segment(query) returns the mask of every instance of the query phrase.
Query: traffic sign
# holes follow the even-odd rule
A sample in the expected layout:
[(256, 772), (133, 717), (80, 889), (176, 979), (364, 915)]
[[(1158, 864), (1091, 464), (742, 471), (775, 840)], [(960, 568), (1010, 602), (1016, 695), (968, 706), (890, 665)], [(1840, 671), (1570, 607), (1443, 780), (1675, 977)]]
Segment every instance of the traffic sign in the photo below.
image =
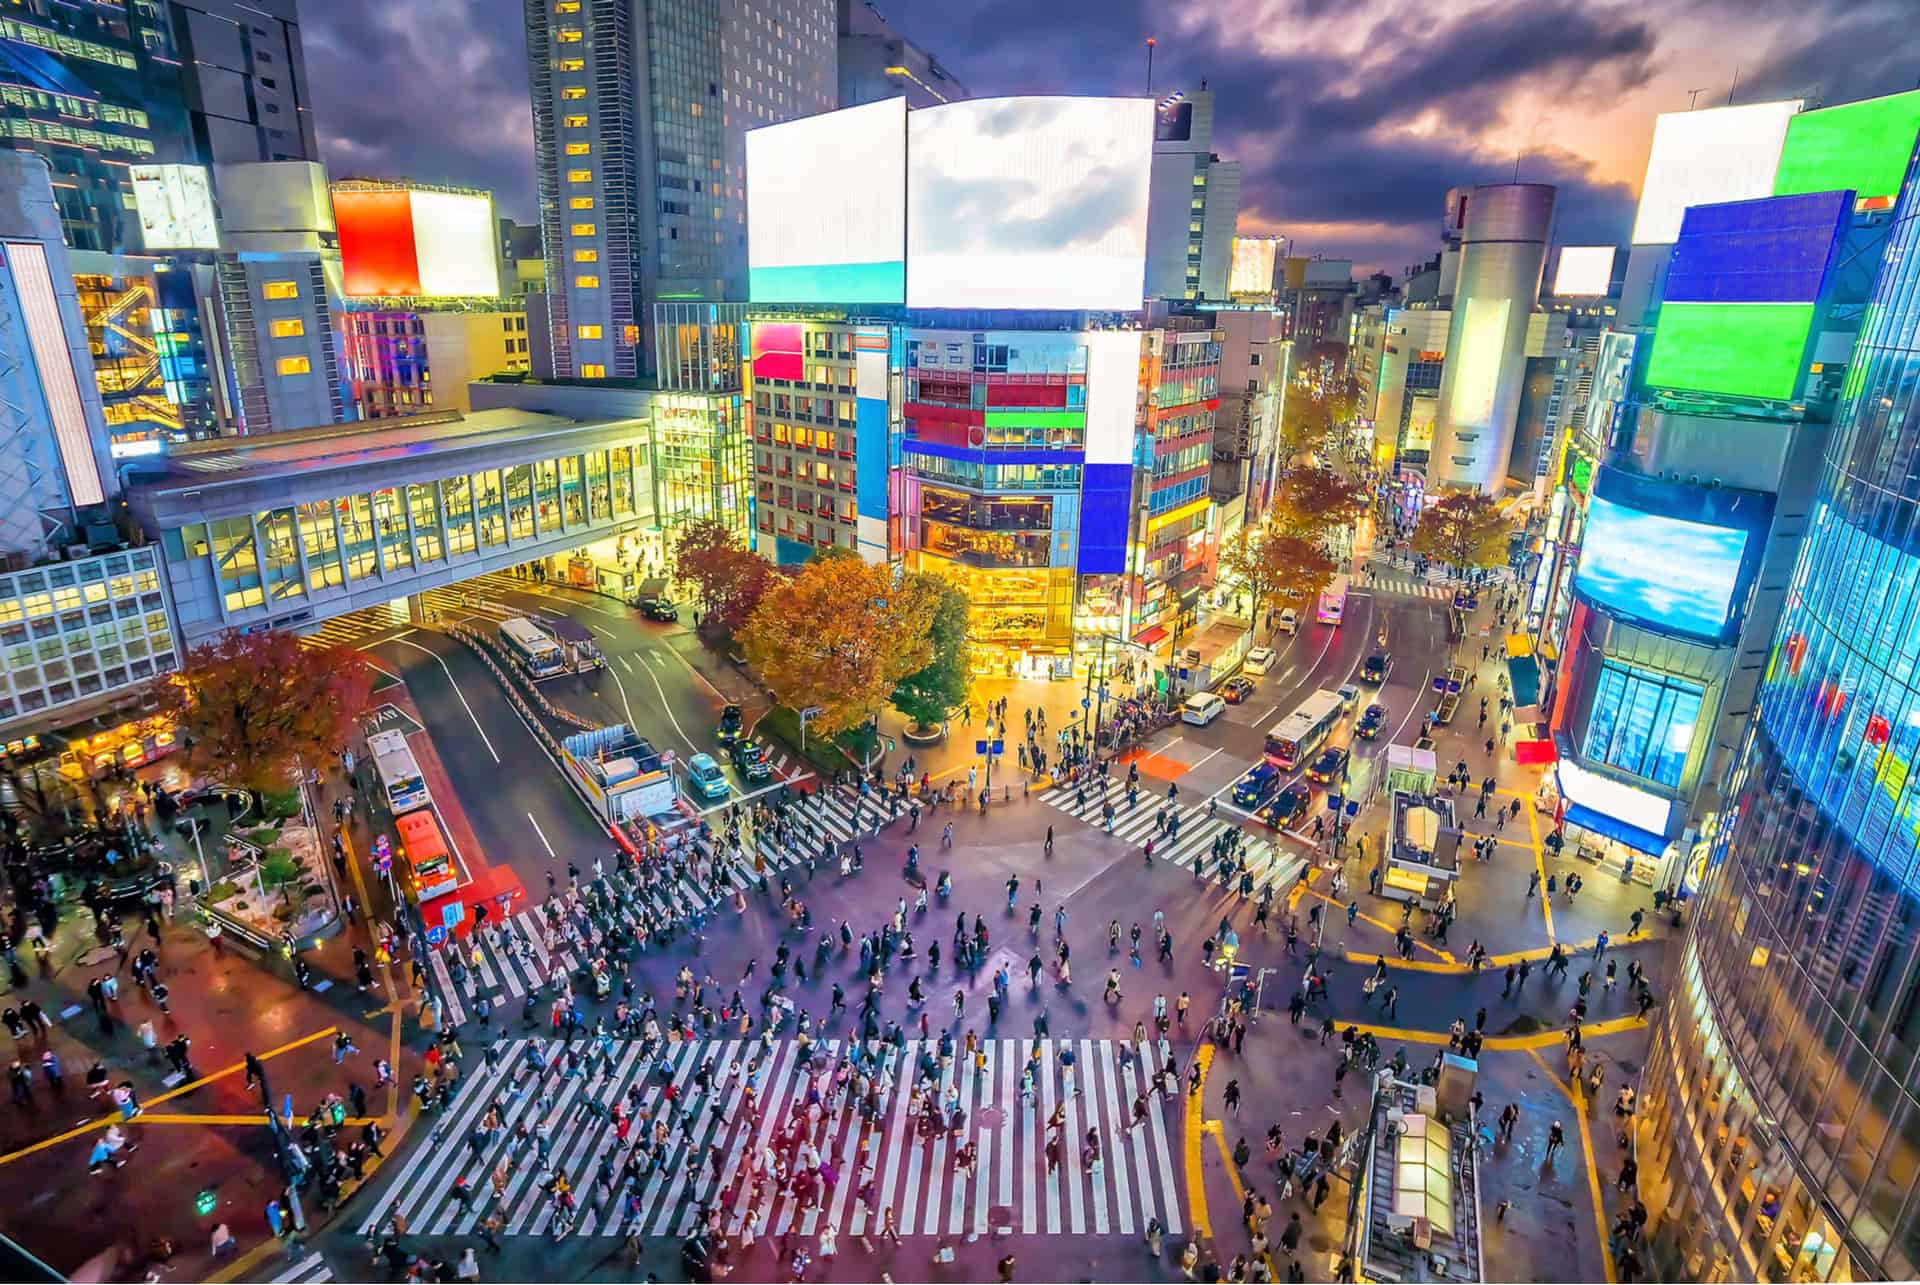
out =
[(451, 928), (461, 922), (465, 916), (465, 903), (456, 898), (442, 907), (442, 917), (443, 923), (447, 928)]
[(374, 867), (377, 873), (385, 874), (391, 872), (392, 862), (392, 851), (390, 842), (386, 834), (376, 836), (373, 849)]
[(1357, 816), (1360, 805), (1356, 799), (1355, 801), (1349, 801), (1346, 806), (1346, 814), (1350, 817)]
[(445, 943), (448, 936), (448, 929), (443, 925), (429, 925), (426, 932), (426, 938), (429, 946), (437, 947)]
[(976, 739), (975, 744), (975, 753), (982, 756), (986, 755), (988, 751), (988, 741), (984, 739)]

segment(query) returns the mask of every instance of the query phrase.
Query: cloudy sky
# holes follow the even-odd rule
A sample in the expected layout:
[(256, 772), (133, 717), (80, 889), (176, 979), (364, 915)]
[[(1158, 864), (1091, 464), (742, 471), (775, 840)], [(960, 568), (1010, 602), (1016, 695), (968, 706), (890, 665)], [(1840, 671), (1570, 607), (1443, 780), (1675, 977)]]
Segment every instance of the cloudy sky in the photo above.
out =
[[(1155, 94), (1208, 81), (1219, 97), (1218, 151), (1246, 167), (1241, 228), (1289, 234), (1300, 252), (1347, 256), (1393, 272), (1431, 252), (1444, 192), (1451, 185), (1510, 178), (1518, 154), (1522, 179), (1560, 183), (1560, 242), (1625, 241), (1654, 113), (1685, 108), (1695, 88), (1702, 103), (1724, 103), (1737, 73), (1739, 102), (1797, 94), (1830, 104), (1916, 86), (1908, 0), (1514, 0), (1438, 5), (1425, 0), (1203, 0), (1182, 6), (1131, 0), (875, 0), (890, 20), (945, 61), (975, 94), (1145, 92), (1144, 39), (1156, 36)], [(333, 175), (405, 176), (494, 188), (503, 212), (531, 223), (534, 205), (522, 7), (513, 0), (327, 0), (302, 12), (320, 138)]]

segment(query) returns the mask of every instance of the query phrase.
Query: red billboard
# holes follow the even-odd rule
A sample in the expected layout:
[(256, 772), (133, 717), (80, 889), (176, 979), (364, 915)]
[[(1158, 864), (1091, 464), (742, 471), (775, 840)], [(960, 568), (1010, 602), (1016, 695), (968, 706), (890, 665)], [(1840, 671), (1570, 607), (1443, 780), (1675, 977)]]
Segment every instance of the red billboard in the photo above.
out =
[(415, 245), (415, 235), (410, 192), (403, 190), (336, 190), (332, 196), (342, 262), (345, 293), (350, 296), (414, 296), (423, 294)]

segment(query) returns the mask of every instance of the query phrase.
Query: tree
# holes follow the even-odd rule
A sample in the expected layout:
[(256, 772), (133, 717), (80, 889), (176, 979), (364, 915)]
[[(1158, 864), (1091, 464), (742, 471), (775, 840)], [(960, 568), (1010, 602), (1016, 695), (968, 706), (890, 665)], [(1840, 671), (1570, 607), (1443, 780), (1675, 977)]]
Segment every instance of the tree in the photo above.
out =
[(1362, 401), (1358, 383), (1351, 379), (1344, 379), (1328, 398), (1330, 416), (1333, 423), (1343, 427), (1349, 426), (1361, 415)]
[(967, 698), (971, 659), (967, 636), (970, 600), (964, 589), (949, 579), (917, 573), (909, 580), (922, 576), (931, 581), (936, 598), (930, 628), (931, 661), (925, 666), (899, 681), (893, 694), (892, 705), (911, 719), (916, 727), (925, 728), (940, 723)]
[(1494, 499), (1477, 491), (1455, 491), (1447, 494), (1421, 514), (1410, 543), (1414, 552), (1463, 572), (1471, 569), (1495, 567), (1506, 561), (1509, 525)]
[(887, 703), (902, 679), (927, 667), (934, 657), (930, 635), (939, 595), (929, 577), (896, 578), (890, 568), (854, 558), (811, 559), (790, 579), (779, 579), (760, 600), (739, 636), (749, 661), (784, 704), (796, 709), (819, 707), (811, 726), (825, 736), (859, 725)]
[(176, 725), (190, 765), (220, 782), (255, 791), (284, 788), (299, 761), (318, 764), (345, 746), (372, 689), (373, 672), (358, 653), (347, 647), (305, 648), (293, 633), (275, 630), (250, 633), (228, 631), (188, 653), (182, 670), (156, 681), (156, 691), (164, 710)]
[(1278, 450), (1281, 467), (1285, 468), (1295, 459), (1318, 451), (1330, 436), (1332, 425), (1327, 403), (1296, 383), (1285, 390), (1278, 433)]
[(1264, 604), (1276, 600), (1297, 606), (1316, 597), (1331, 581), (1338, 565), (1316, 540), (1258, 529), (1242, 531), (1221, 554), (1220, 565), (1230, 578), (1239, 581), (1251, 597), (1250, 619), (1257, 625)]
[(746, 548), (728, 525), (717, 519), (696, 519), (682, 528), (672, 547), (672, 563), (675, 577), (694, 585), (701, 613), (700, 630), (709, 634), (734, 632), (744, 624), (763, 595), (779, 574), (766, 560)]
[(1367, 510), (1367, 499), (1363, 490), (1347, 481), (1331, 468), (1310, 467), (1290, 470), (1282, 475), (1275, 490), (1267, 524), (1278, 533), (1324, 540), (1330, 531), (1356, 522)]

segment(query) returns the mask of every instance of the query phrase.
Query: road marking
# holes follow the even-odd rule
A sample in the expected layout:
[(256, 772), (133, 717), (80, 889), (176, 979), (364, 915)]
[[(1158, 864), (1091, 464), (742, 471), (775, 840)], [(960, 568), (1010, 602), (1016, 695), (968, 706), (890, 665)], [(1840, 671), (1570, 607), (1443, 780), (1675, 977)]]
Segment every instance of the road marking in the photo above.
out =
[(1188, 1091), (1185, 1118), (1185, 1172), (1190, 1210), (1190, 1223), (1196, 1236), (1202, 1239), (1211, 1237), (1211, 1226), (1204, 1188), (1202, 1145), (1202, 1102), (1207, 1074), (1214, 1052), (1212, 1043), (1202, 1043), (1196, 1050), (1194, 1056), (1200, 1071), (1200, 1092)]
[(657, 675), (649, 668), (648, 674), (655, 686), (661, 700), (661, 708), (665, 712), (683, 741), (691, 750), (697, 753), (699, 749), (678, 722)]
[(626, 669), (629, 674), (635, 673), (631, 665), (625, 656), (616, 656), (616, 659), (622, 668)]
[(1253, 716), (1250, 721), (1252, 725), (1256, 728), (1277, 712), (1278, 706), (1279, 705), (1275, 704), (1259, 714)]
[(1190, 765), (1187, 770), (1190, 773), (1196, 770), (1206, 762), (1224, 751), (1224, 747), (1220, 747), (1215, 749), (1201, 759)]
[(1569, 1101), (1578, 1124), (1583, 1145), (1583, 1158), (1606, 1284), (1616, 1285), (1617, 1279), (1611, 1255), (1607, 1249), (1609, 1238), (1605, 1204), (1601, 1189), (1584, 1091), (1577, 1081), (1570, 1084), (1562, 1081), (1536, 1049), (1528, 1048), (1529, 1056), (1539, 1065), (1550, 1081)]
[(557, 856), (542, 828), (530, 811), (526, 813), (527, 818), (539, 837), (550, 858), (557, 860)]
[(406, 642), (398, 637), (389, 641), (398, 642), (433, 658), (443, 669), (453, 690), (468, 713), (485, 747), (497, 765), (501, 760), (463, 693), (458, 686), (443, 658), (431, 650), (410, 642)]

